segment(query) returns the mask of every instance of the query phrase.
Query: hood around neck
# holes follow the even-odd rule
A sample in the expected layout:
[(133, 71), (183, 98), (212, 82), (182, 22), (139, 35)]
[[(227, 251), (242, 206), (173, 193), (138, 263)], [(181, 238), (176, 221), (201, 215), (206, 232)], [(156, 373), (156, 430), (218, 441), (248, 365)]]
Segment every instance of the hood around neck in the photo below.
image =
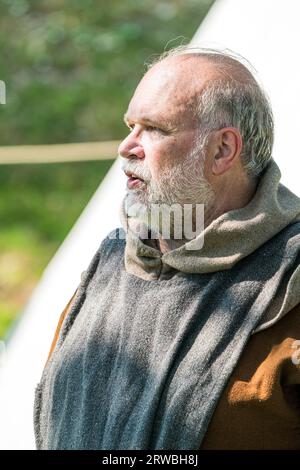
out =
[(145, 243), (138, 235), (128, 228), (128, 218), (124, 209), (124, 199), (121, 206), (120, 215), (121, 222), (126, 234), (125, 265), (127, 272), (146, 280), (150, 280), (168, 277), (176, 270), (186, 273), (209, 273), (231, 268), (239, 261), (250, 254), (292, 222), (300, 221), (300, 199), (280, 182), (281, 172), (275, 161), (271, 159), (264, 171), (258, 184), (255, 194), (249, 203), (242, 208), (229, 211), (223, 214), (211, 222), (198, 236), (176, 249), (163, 253), (153, 246)]

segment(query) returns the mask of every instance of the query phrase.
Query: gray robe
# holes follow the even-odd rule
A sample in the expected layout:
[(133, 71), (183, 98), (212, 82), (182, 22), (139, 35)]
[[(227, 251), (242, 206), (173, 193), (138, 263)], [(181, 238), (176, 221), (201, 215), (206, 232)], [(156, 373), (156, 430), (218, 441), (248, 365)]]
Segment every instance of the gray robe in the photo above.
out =
[(250, 254), (236, 262), (231, 268), (205, 273), (186, 273), (173, 269), (166, 278), (147, 280), (127, 272), (124, 261), (125, 245), (124, 236), (114, 240), (108, 237), (103, 241), (83, 277), (70, 312), (64, 322), (55, 349), (36, 389), (34, 415), (36, 446), (41, 449), (199, 449), (219, 398), (251, 334), (265, 314), (282, 286), (287, 284), (300, 263), (300, 221), (286, 227)]

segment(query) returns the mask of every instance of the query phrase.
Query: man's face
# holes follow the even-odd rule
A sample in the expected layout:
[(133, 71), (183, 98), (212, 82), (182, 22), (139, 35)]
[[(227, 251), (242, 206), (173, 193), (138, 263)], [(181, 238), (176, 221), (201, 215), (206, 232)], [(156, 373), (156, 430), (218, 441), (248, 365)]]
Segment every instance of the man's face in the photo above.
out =
[[(155, 66), (145, 75), (138, 86), (130, 103), (125, 117), (125, 121), (131, 131), (127, 138), (122, 142), (119, 148), (119, 154), (124, 158), (123, 169), (129, 177), (127, 183), (127, 205), (139, 203), (145, 205), (149, 209), (151, 204), (163, 203), (170, 205), (174, 203), (185, 204), (211, 204), (214, 196), (211, 186), (204, 177), (204, 171), (205, 149), (199, 133), (199, 125), (192, 109), (195, 102), (195, 96), (204, 80), (197, 78), (197, 85), (193, 78), (193, 69), (187, 61), (178, 63), (173, 59)], [(130, 173), (139, 178), (130, 177)]]

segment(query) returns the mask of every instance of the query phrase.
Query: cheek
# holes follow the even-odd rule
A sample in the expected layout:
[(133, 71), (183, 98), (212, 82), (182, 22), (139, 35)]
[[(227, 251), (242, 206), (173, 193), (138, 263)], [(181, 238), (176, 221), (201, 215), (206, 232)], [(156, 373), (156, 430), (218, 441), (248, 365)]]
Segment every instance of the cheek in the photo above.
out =
[(149, 168), (154, 179), (158, 177), (160, 173), (166, 170), (171, 168), (182, 160), (184, 153), (176, 138), (166, 138), (160, 141), (144, 147), (145, 151), (145, 156), (146, 162)]

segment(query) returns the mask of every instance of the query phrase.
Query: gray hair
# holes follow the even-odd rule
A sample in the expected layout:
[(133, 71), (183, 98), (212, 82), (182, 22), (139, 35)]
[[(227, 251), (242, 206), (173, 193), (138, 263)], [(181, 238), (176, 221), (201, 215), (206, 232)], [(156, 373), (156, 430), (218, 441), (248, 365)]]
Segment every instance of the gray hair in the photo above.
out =
[(212, 131), (226, 127), (234, 127), (238, 129), (241, 135), (243, 143), (241, 155), (242, 164), (249, 178), (257, 179), (271, 159), (274, 137), (274, 126), (273, 115), (269, 99), (262, 86), (254, 76), (254, 69), (246, 59), (231, 51), (224, 51), (185, 45), (174, 48), (163, 53), (156, 59), (147, 64), (148, 69), (157, 63), (162, 61), (166, 58), (186, 54), (191, 54), (204, 59), (213, 64), (218, 72), (217, 78), (209, 80), (203, 88), (193, 111), (199, 118), (201, 135), (207, 138)]

